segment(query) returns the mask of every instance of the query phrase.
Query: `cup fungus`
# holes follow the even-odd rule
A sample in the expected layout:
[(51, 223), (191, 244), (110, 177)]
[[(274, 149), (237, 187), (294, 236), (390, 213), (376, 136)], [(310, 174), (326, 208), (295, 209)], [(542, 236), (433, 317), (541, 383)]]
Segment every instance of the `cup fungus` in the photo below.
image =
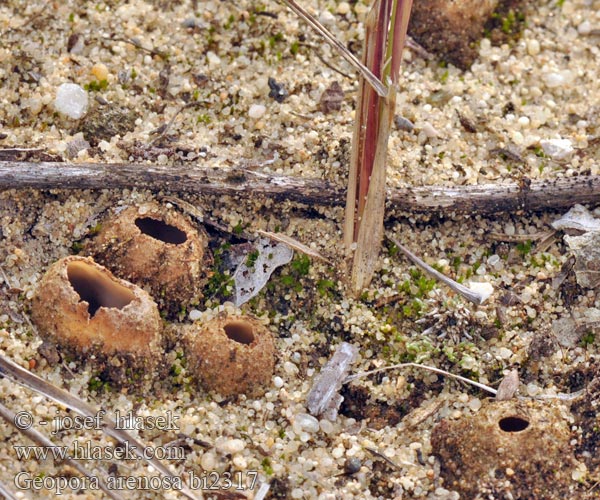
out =
[(431, 442), (433, 453), (441, 459), (441, 474), (445, 480), (444, 487), (456, 491), (466, 498), (531, 498), (558, 499), (569, 498), (572, 473), (577, 465), (571, 446), (568, 420), (554, 404), (512, 399), (487, 403), (474, 415), (451, 421), (443, 420), (432, 432)]
[(260, 391), (272, 378), (274, 367), (274, 343), (270, 331), (256, 319), (246, 315), (221, 315), (203, 324), (197, 323), (188, 327), (185, 338), (186, 354), (191, 370), (204, 388), (218, 392), (224, 396), (240, 394), (259, 395)]
[(199, 300), (206, 275), (205, 270), (211, 262), (207, 249), (207, 238), (204, 232), (198, 230), (181, 214), (155, 203), (147, 203), (142, 205), (129, 207), (115, 217), (104, 222), (99, 232), (87, 246), (87, 252), (121, 278), (126, 279), (148, 290), (161, 307), (172, 313), (178, 312), (182, 307)]
[(90, 258), (71, 256), (59, 260), (50, 267), (42, 279), (32, 300), (31, 312), (32, 318), (43, 338), (78, 354), (95, 355), (98, 360), (111, 358), (113, 366), (142, 367), (150, 374), (152, 368), (157, 366), (162, 347), (162, 323), (156, 304), (148, 294), (139, 287), (115, 277), (105, 268), (97, 264)]

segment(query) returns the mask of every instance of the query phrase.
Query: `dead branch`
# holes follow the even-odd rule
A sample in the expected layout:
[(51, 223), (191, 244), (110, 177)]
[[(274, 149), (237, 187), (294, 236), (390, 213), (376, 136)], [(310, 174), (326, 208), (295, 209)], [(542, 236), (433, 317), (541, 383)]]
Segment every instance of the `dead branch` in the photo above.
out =
[[(191, 193), (208, 195), (250, 197), (262, 196), (280, 201), (287, 200), (313, 205), (342, 206), (345, 200), (345, 189), (321, 179), (290, 177), (254, 171), (245, 168), (220, 166), (210, 167), (196, 165), (166, 166), (146, 164), (110, 164), (7, 161), (0, 161), (0, 190), (15, 189), (112, 189), (135, 188), (177, 193)], [(600, 204), (600, 176), (578, 176), (530, 182), (449, 187), (433, 186), (388, 189), (388, 214), (393, 210), (398, 212), (436, 214), (447, 216), (463, 214), (482, 215), (536, 211), (568, 208), (578, 203), (595, 205)]]

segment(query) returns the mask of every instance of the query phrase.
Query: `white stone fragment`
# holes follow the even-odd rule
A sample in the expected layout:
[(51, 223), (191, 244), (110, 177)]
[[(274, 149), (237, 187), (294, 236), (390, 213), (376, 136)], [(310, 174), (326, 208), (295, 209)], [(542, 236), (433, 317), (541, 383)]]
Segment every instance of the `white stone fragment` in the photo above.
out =
[(426, 122), (423, 126), (422, 129), (423, 133), (429, 138), (435, 138), (439, 136), (440, 135), (437, 129), (434, 128), (430, 123)]
[(573, 81), (574, 77), (573, 73), (569, 70), (562, 71), (551, 71), (542, 73), (542, 79), (548, 88), (554, 88), (561, 87), (569, 85)]
[(578, 33), (582, 35), (589, 35), (592, 30), (592, 26), (589, 20), (585, 20), (579, 24), (577, 28)]
[(529, 55), (534, 56), (540, 53), (540, 44), (538, 40), (534, 39), (528, 39), (526, 43), (527, 51)]
[(58, 87), (54, 104), (55, 109), (60, 113), (72, 119), (81, 119), (85, 114), (88, 107), (88, 96), (86, 91), (78, 85), (73, 83), (64, 83)]
[(211, 51), (208, 51), (206, 55), (209, 68), (213, 69), (221, 65), (221, 60), (218, 56), (218, 55)]
[(202, 312), (196, 309), (192, 309), (189, 313), (189, 318), (191, 321), (195, 321), (201, 318), (202, 314)]
[(350, 11), (350, 6), (348, 2), (343, 1), (339, 3), (336, 9), (336, 12), (341, 15), (345, 15), (349, 13)]
[(246, 444), (242, 439), (238, 439), (234, 438), (235, 439), (229, 439), (223, 442), (219, 447), (223, 452), (233, 454), (238, 453), (244, 450), (246, 446)]
[(253, 119), (258, 119), (262, 117), (266, 112), (266, 108), (264, 105), (258, 104), (252, 104), (249, 109), (248, 112), (248, 116)]
[(335, 22), (335, 17), (332, 13), (327, 10), (323, 10), (319, 15), (319, 21), (324, 25), (329, 25)]
[(303, 431), (310, 433), (315, 433), (319, 431), (319, 422), (316, 418), (311, 415), (304, 413), (300, 413), (295, 416), (293, 424), (293, 430), (298, 434)]
[(358, 348), (346, 342), (342, 342), (338, 347), (333, 355), (325, 365), (315, 380), (307, 398), (307, 407), (310, 413), (315, 416), (322, 416), (332, 421), (336, 420), (338, 409), (343, 399), (338, 393), (347, 374), (352, 363), (358, 354)]
[(565, 160), (569, 158), (573, 154), (574, 150), (571, 141), (568, 139), (548, 139), (546, 140), (541, 140), (540, 144), (545, 154), (555, 160)]
[(566, 230), (571, 229), (588, 232), (589, 231), (600, 231), (600, 219), (595, 218), (584, 206), (578, 204), (573, 206), (570, 210), (557, 220), (551, 223), (552, 227), (557, 230)]

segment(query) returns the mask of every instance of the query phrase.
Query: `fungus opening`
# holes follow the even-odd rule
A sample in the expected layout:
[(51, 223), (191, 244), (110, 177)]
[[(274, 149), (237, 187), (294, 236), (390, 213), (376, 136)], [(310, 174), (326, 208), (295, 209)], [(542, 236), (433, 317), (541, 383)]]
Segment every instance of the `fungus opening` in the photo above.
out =
[(88, 263), (84, 262), (73, 262), (67, 265), (67, 273), (70, 284), (79, 296), (80, 300), (88, 303), (88, 310), (90, 317), (94, 317), (100, 307), (116, 308), (121, 309), (133, 301), (135, 297), (133, 293), (124, 286), (116, 282), (96, 268)]
[(147, 217), (142, 218), (138, 218), (135, 220), (135, 224), (140, 230), (144, 234), (166, 243), (175, 244), (182, 244), (187, 240), (187, 236), (185, 232), (174, 226), (159, 220)]
[(501, 430), (505, 432), (520, 432), (524, 430), (529, 426), (529, 422), (523, 418), (515, 416), (509, 416), (511, 417), (506, 417), (499, 420), (498, 424)]
[(226, 324), (224, 327), (225, 332), (228, 338), (236, 342), (248, 345), (254, 341), (254, 335), (253, 330), (251, 325), (245, 322), (238, 321)]

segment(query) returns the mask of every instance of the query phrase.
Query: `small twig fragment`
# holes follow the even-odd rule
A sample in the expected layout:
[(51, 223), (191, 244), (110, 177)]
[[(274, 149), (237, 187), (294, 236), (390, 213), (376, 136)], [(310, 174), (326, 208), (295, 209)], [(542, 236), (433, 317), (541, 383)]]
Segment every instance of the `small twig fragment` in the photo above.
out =
[(476, 305), (481, 305), (489, 298), (489, 294), (473, 290), (447, 277), (427, 264), (409, 250), (394, 239), (390, 238), (391, 241), (416, 265), (432, 276), (445, 284), (454, 291)]
[(284, 3), (295, 13), (304, 20), (335, 49), (336, 49), (343, 58), (358, 70), (380, 96), (387, 97), (389, 91), (382, 82), (355, 56), (320, 23), (294, 0), (284, 0)]
[(270, 231), (257, 230), (257, 233), (270, 239), (276, 241), (283, 243), (295, 250), (325, 262), (331, 262), (318, 252), (312, 249), (291, 237), (284, 234), (278, 233), (268, 232)]
[(345, 384), (357, 379), (372, 375), (380, 372), (385, 371), (410, 367), (423, 369), (429, 371), (450, 377), (475, 386), (496, 396), (497, 391), (491, 387), (461, 376), (453, 374), (444, 370), (426, 365), (423, 365), (416, 363), (409, 362), (380, 368), (365, 372), (357, 373), (346, 378), (343, 383)]

